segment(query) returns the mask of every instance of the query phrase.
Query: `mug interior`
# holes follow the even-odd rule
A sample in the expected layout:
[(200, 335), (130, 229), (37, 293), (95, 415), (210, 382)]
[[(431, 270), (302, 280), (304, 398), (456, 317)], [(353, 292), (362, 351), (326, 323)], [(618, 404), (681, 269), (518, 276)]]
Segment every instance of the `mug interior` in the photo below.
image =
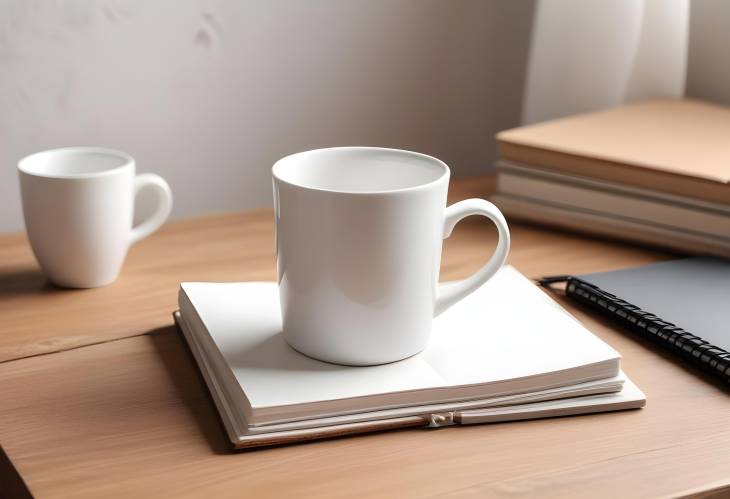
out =
[(278, 161), (272, 169), (273, 176), (279, 180), (303, 188), (333, 192), (352, 193), (375, 193), (399, 191), (421, 187), (435, 182), (449, 175), (449, 170), (445, 163), (433, 157), (418, 153), (393, 149), (365, 147), (343, 147), (308, 151), (288, 156)]
[(109, 173), (122, 168), (134, 162), (130, 156), (122, 152), (108, 149), (87, 147), (74, 147), (42, 151), (23, 158), (18, 165), (19, 170), (24, 173), (37, 176), (59, 178), (90, 177)]

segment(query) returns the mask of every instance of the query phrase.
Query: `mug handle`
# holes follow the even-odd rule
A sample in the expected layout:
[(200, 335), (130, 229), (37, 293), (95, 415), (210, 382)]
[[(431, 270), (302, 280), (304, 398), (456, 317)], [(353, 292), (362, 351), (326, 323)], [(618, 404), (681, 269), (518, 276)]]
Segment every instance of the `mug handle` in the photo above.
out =
[(169, 185), (163, 178), (158, 175), (150, 173), (146, 173), (135, 176), (134, 183), (135, 196), (143, 189), (149, 187), (153, 188), (157, 196), (157, 206), (155, 211), (149, 218), (132, 229), (130, 235), (130, 244), (133, 244), (155, 232), (167, 219), (172, 209), (172, 194)]
[(489, 260), (482, 268), (466, 279), (439, 285), (435, 303), (434, 316), (437, 316), (456, 303), (474, 291), (496, 274), (505, 262), (510, 246), (510, 233), (504, 216), (494, 204), (482, 199), (473, 198), (461, 201), (446, 208), (444, 220), (443, 238), (446, 239), (450, 236), (455, 225), (464, 218), (471, 215), (481, 215), (490, 219), (497, 227), (499, 236), (497, 246), (493, 254)]

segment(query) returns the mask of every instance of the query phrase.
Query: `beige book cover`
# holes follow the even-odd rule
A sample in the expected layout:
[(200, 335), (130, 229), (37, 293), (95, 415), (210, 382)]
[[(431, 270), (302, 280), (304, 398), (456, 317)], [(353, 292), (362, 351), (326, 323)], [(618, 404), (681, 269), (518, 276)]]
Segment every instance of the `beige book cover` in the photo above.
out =
[(501, 158), (541, 168), (554, 170), (723, 203), (730, 204), (730, 108), (697, 100), (685, 99), (666, 99), (640, 102), (606, 110), (559, 119), (504, 131), (497, 134)]

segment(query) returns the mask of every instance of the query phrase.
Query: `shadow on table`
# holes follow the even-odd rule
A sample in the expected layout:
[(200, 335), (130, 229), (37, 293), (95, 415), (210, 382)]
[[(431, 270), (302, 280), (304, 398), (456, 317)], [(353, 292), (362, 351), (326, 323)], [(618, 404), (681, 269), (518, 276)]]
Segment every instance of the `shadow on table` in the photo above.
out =
[(0, 445), (0, 496), (11, 498), (31, 498), (33, 497), (24, 481), (2, 447)]
[(45, 276), (39, 268), (27, 268), (23, 269), (5, 270), (0, 269), (0, 298), (23, 295), (33, 295), (54, 293), (61, 292), (80, 292), (84, 291), (83, 289), (67, 288), (59, 287), (51, 283)]
[(213, 451), (217, 454), (227, 454), (232, 453), (233, 449), (227, 439), (225, 429), (216, 409), (213, 400), (197, 367), (194, 359), (185, 342), (181, 337), (175, 325), (171, 325), (147, 332), (157, 353), (170, 376), (177, 392), (185, 406), (194, 418)]
[[(235, 449), (229, 441), (226, 432), (206, 383), (186, 342), (175, 325), (171, 325), (146, 332), (151, 340), (157, 353), (169, 374), (178, 395), (194, 418), (214, 453), (219, 454), (234, 454), (272, 451), (277, 448), (304, 445), (313, 445), (315, 442), (305, 440), (279, 443), (258, 447), (242, 449)], [(346, 439), (352, 441), (369, 438), (372, 434), (344, 434), (317, 438), (318, 442)], [(420, 428), (398, 427), (377, 432), (381, 434), (396, 433), (403, 431), (413, 431)], [(337, 370), (344, 366), (331, 365)]]

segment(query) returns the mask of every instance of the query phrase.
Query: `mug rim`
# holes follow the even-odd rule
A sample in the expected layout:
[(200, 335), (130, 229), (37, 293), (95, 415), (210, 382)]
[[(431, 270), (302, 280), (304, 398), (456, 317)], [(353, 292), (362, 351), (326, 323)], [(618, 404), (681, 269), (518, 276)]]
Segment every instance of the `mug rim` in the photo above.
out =
[[(21, 158), (18, 162), (17, 169), (20, 173), (31, 176), (40, 178), (57, 179), (85, 179), (101, 177), (112, 175), (130, 167), (130, 165), (134, 165), (135, 161), (131, 155), (122, 151), (110, 148), (91, 146), (70, 146), (39, 151), (32, 153)], [(45, 155), (64, 153), (99, 153), (117, 157), (124, 160), (123, 164), (99, 171), (83, 173), (55, 174), (57, 173), (42, 173), (29, 169), (29, 163), (37, 158), (38, 156)]]
[[(426, 190), (450, 178), (450, 169), (445, 162), (435, 157), (422, 153), (402, 149), (367, 146), (339, 146), (337, 147), (320, 148), (302, 151), (285, 156), (276, 161), (271, 169), (272, 177), (283, 184), (300, 189), (317, 192), (358, 196), (381, 195), (393, 195), (417, 191)], [(281, 174), (277, 173), (277, 167), (282, 168), (281, 164), (296, 157), (314, 153), (322, 153), (328, 151), (363, 151), (396, 153), (417, 158), (438, 165), (442, 170), (440, 175), (433, 180), (423, 183), (400, 188), (362, 191), (346, 190), (307, 186), (284, 179)]]

